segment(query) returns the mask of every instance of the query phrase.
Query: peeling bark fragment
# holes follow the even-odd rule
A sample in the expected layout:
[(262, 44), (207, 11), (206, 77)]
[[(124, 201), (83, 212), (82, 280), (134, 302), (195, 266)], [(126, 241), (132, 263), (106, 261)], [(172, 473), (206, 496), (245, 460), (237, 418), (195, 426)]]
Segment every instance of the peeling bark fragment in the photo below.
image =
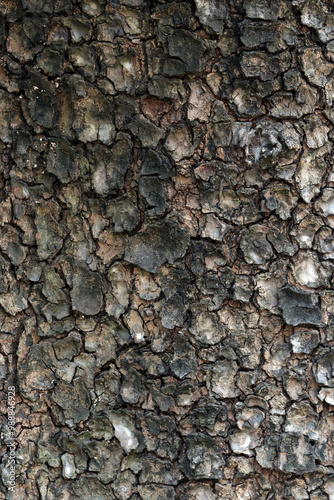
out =
[(237, 412), (237, 425), (240, 430), (244, 430), (250, 432), (255, 432), (259, 428), (263, 421), (265, 417), (265, 415), (262, 411), (257, 408), (244, 408), (240, 407)]
[(304, 4), (301, 14), (301, 20), (304, 25), (317, 29), (321, 28), (325, 23), (326, 15), (326, 11), (325, 6), (321, 3), (314, 0), (310, 0)]
[(172, 329), (176, 326), (182, 326), (184, 322), (186, 314), (186, 310), (183, 303), (182, 298), (177, 292), (172, 297), (168, 298), (164, 304), (161, 311), (161, 320), (164, 327), (168, 329)]
[(139, 192), (140, 194), (151, 208), (147, 211), (149, 215), (161, 215), (165, 212), (166, 206), (166, 202), (164, 194), (164, 185), (161, 180), (155, 177), (147, 177), (149, 176), (140, 178), (139, 187)]
[(135, 284), (137, 292), (141, 298), (147, 300), (147, 301), (154, 300), (158, 299), (160, 295), (161, 291), (160, 287), (158, 285), (154, 280), (152, 276), (147, 272), (139, 268), (135, 270)]
[(292, 345), (292, 349), (294, 353), (305, 353), (309, 354), (316, 348), (320, 341), (320, 337), (318, 331), (310, 329), (311, 330), (306, 330), (299, 328), (295, 329), (295, 333), (290, 337), (290, 341)]
[(90, 25), (84, 19), (80, 19), (71, 17), (67, 17), (63, 19), (63, 23), (70, 31), (71, 37), (73, 42), (78, 43), (89, 40), (90, 36)]
[(92, 154), (96, 167), (92, 172), (92, 181), (94, 188), (98, 194), (103, 195), (114, 193), (123, 188), (126, 171), (131, 167), (132, 156), (131, 152), (132, 144), (127, 135), (123, 134), (119, 134), (114, 145), (110, 149), (100, 145), (93, 146)]
[(218, 343), (224, 336), (225, 331), (223, 327), (219, 323), (216, 314), (209, 312), (202, 308), (196, 308), (193, 312), (191, 323), (189, 329), (196, 341), (197, 341), (201, 344), (208, 345), (214, 345)]
[(273, 254), (272, 248), (266, 237), (265, 231), (263, 227), (259, 226), (254, 226), (248, 231), (243, 232), (240, 244), (240, 246), (243, 252), (246, 262), (250, 264), (262, 264), (269, 260)]
[(182, 2), (173, 2), (173, 3), (157, 6), (152, 17), (157, 20), (163, 25), (171, 26), (175, 27), (180, 26), (185, 26), (190, 29), (194, 28), (195, 24), (195, 19), (193, 15), (189, 4)]
[(116, 199), (109, 204), (106, 211), (106, 215), (111, 218), (114, 225), (114, 229), (115, 233), (122, 232), (120, 233), (132, 231), (139, 223), (140, 219), (139, 212), (137, 207), (128, 197), (122, 198), (124, 197)]
[(62, 462), (63, 470), (62, 474), (65, 479), (74, 479), (78, 476), (75, 472), (75, 465), (73, 457), (69, 454), (63, 454), (61, 458)]
[(317, 149), (323, 147), (327, 143), (327, 139), (329, 128), (322, 124), (321, 120), (317, 118), (308, 118), (304, 126), (306, 135), (306, 143), (309, 148), (313, 149)]
[(108, 279), (112, 286), (112, 290), (111, 294), (106, 294), (106, 313), (117, 318), (127, 310), (129, 306), (130, 296), (130, 278), (128, 270), (124, 266), (117, 262), (109, 268)]
[(271, 53), (280, 51), (289, 47), (297, 45), (298, 37), (298, 31), (297, 26), (293, 25), (291, 21), (289, 22), (279, 21), (275, 20), (264, 23), (262, 21), (254, 20), (244, 20), (239, 24), (241, 31), (241, 36), (240, 38), (243, 44), (248, 48), (254, 49), (263, 46), (267, 48)]
[[(300, 221), (299, 225), (292, 229), (291, 234), (297, 241), (300, 248), (305, 249), (311, 249), (315, 235), (321, 227), (322, 224), (320, 219), (312, 214), (306, 214), (306, 216)], [(325, 252), (327, 249), (330, 253), (330, 247), (327, 246), (329, 242), (321, 241), (320, 245), (321, 249), (321, 252)]]
[(279, 435), (269, 435), (264, 440), (263, 446), (256, 448), (256, 460), (260, 466), (266, 469), (274, 469), (275, 459), (277, 455), (277, 448), (279, 441)]
[[(95, 475), (91, 474), (92, 475), (85, 475), (81, 476), (77, 482), (72, 485), (71, 492), (70, 494), (77, 498), (85, 498), (88, 500), (114, 500), (115, 497), (111, 491), (109, 486), (103, 484), (97, 479)], [(56, 496), (55, 499), (60, 497)]]
[(148, 456), (143, 460), (143, 464), (141, 472), (139, 477), (139, 481), (141, 484), (157, 482), (158, 484), (175, 486), (181, 481), (183, 477), (182, 473), (170, 464), (170, 462), (157, 459), (153, 456)]
[(296, 90), (295, 95), (290, 92), (282, 91), (277, 92), (268, 99), (271, 108), (270, 111), (270, 115), (281, 119), (294, 118), (300, 118), (305, 115), (314, 113), (317, 100), (317, 91), (312, 87), (303, 82)]
[(71, 427), (73, 427), (80, 422), (87, 419), (89, 415), (90, 399), (89, 394), (80, 378), (73, 381), (73, 385), (62, 381), (59, 382), (53, 392), (52, 399), (62, 408), (64, 417), (60, 417), (63, 422)]
[(75, 161), (75, 150), (71, 147), (69, 142), (65, 139), (59, 139), (50, 141), (50, 147), (47, 159), (47, 168), (48, 172), (52, 173), (57, 177), (64, 183), (68, 183), (72, 180), (76, 180), (78, 175), (77, 168)]
[(191, 346), (184, 336), (178, 335), (174, 342), (174, 355), (172, 360), (170, 364), (170, 368), (175, 375), (181, 379), (185, 377), (195, 378), (197, 373), (198, 367), (197, 363), (195, 359), (195, 350)]
[(233, 85), (233, 90), (230, 91), (230, 96), (229, 100), (233, 110), (234, 110), (237, 115), (243, 118), (253, 118), (262, 115), (264, 111), (264, 109), (259, 100), (251, 88), (248, 82), (244, 80), (237, 80)]
[(251, 456), (253, 452), (251, 451), (258, 445), (258, 441), (256, 433), (250, 433), (246, 431), (236, 431), (230, 438), (230, 444), (232, 451), (236, 454), (243, 454), (249, 456)]
[(98, 251), (96, 252), (97, 256), (101, 258), (103, 264), (108, 264), (112, 263), (115, 259), (123, 257), (124, 253), (124, 242), (123, 237), (119, 235), (114, 233), (111, 229), (107, 229), (98, 237)]
[(316, 469), (314, 449), (308, 439), (302, 435), (298, 436), (291, 434), (283, 434), (280, 449), (278, 466), (280, 470), (289, 473), (293, 473), (299, 475), (308, 472), (314, 472)]
[(154, 150), (149, 149), (143, 151), (142, 160), (142, 167), (140, 173), (141, 176), (146, 176), (157, 175), (161, 179), (165, 179), (170, 177), (172, 168), (170, 163), (168, 159), (164, 156), (156, 153)]
[(63, 52), (55, 50), (51, 48), (43, 50), (43, 53), (37, 56), (38, 66), (47, 76), (51, 76), (53, 77), (62, 75), (63, 66), (65, 57)]
[(126, 374), (120, 388), (120, 395), (124, 402), (131, 404), (134, 404), (138, 403), (141, 394), (142, 386), (142, 378), (137, 370), (129, 369)]
[(49, 208), (46, 204), (38, 202), (36, 206), (36, 215), (35, 222), (37, 230), (36, 236), (37, 250), (38, 256), (41, 260), (56, 256), (55, 255), (59, 252), (63, 245), (63, 237), (65, 234), (65, 230), (54, 218)]
[(292, 272), (298, 284), (306, 286), (310, 288), (317, 288), (328, 283), (328, 279), (331, 275), (330, 271), (320, 264), (319, 260), (313, 253), (305, 252), (300, 252), (294, 257), (293, 261)]
[(253, 285), (252, 278), (247, 276), (237, 276), (235, 279), (233, 286), (233, 299), (248, 303), (253, 293), (254, 289)]
[[(334, 189), (328, 188), (329, 189), (324, 189), (320, 198), (316, 201), (315, 206), (318, 212), (323, 215), (328, 217), (332, 217), (334, 214)], [(331, 221), (331, 219), (328, 220)]]
[(145, 336), (145, 332), (143, 323), (142, 319), (140, 315), (137, 311), (133, 310), (131, 310), (126, 314), (125, 319), (126, 326), (130, 329), (129, 330), (131, 335), (133, 339), (136, 343), (140, 343), (144, 341)]
[(41, 20), (36, 17), (32, 18), (24, 17), (22, 21), (16, 24), (12, 23), (10, 26), (6, 46), (7, 51), (20, 61), (23, 62), (27, 62), (33, 60), (35, 55), (39, 48), (39, 44), (45, 40), (44, 30), (42, 28)]
[(291, 211), (294, 209), (297, 203), (297, 197), (292, 194), (288, 186), (284, 184), (278, 184), (278, 183), (271, 186), (263, 191), (265, 205), (269, 210), (273, 210), (278, 216), (284, 220), (286, 220), (290, 218)]
[(89, 270), (84, 263), (78, 263), (80, 262), (74, 264), (73, 282), (71, 294), (72, 304), (74, 310), (77, 310), (84, 314), (90, 315), (94, 315), (98, 313), (102, 306), (103, 297), (102, 290), (102, 276)]
[(143, 500), (175, 500), (175, 491), (173, 487), (169, 486), (158, 485), (152, 484), (143, 486), (139, 486), (138, 489), (140, 496)]
[(321, 310), (319, 306), (319, 297), (314, 293), (306, 292), (290, 286), (286, 286), (278, 292), (279, 301), (279, 305), (283, 313), (283, 317), (287, 324), (295, 326), (303, 323), (318, 326), (322, 326), (322, 319)]
[(300, 193), (305, 202), (309, 203), (316, 195), (320, 193), (322, 179), (326, 169), (326, 165), (325, 161), (320, 158), (316, 158), (315, 155), (309, 154), (309, 152), (305, 151), (302, 156), (298, 167), (295, 176)]
[(20, 113), (18, 103), (14, 97), (6, 92), (0, 89), (0, 139), (5, 143), (11, 143), (13, 139), (14, 135), (14, 131), (19, 128), (22, 123), (20, 116)]
[(223, 474), (222, 468), (225, 462), (218, 447), (213, 438), (201, 433), (189, 435), (186, 439), (186, 454), (181, 463), (181, 471), (190, 479), (221, 479)]
[(214, 214), (208, 214), (202, 230), (201, 233), (202, 237), (212, 239), (218, 241), (223, 241), (225, 234), (232, 227), (219, 220)]
[(287, 418), (284, 430), (289, 433), (296, 434), (301, 434), (307, 436), (312, 440), (318, 440), (320, 436), (318, 429), (318, 416), (309, 403), (303, 402), (301, 403), (292, 405), (287, 413)]
[(57, 273), (55, 269), (50, 267), (46, 267), (44, 271), (44, 276), (45, 280), (44, 284), (42, 288), (42, 292), (48, 300), (52, 303), (57, 304), (64, 301), (67, 301), (67, 297), (63, 289), (65, 285), (64, 281), (61, 278)]
[(192, 144), (189, 132), (184, 125), (178, 125), (170, 130), (167, 136), (165, 147), (168, 153), (169, 153), (173, 160), (177, 162), (184, 158), (189, 157), (194, 153), (194, 148)]
[[(22, 394), (31, 401), (38, 401), (40, 391), (46, 391), (54, 388), (57, 383), (62, 383), (71, 382), (75, 371), (75, 363), (62, 362), (57, 360), (51, 344), (50, 343), (42, 345), (34, 345), (30, 347), (27, 356), (21, 364), (18, 374), (19, 384)], [(59, 378), (63, 378), (64, 382), (58, 382)]]
[(150, 94), (159, 98), (160, 99), (171, 99), (181, 101), (183, 101), (186, 95), (186, 91), (184, 86), (181, 80), (166, 78), (160, 75), (158, 75), (153, 77), (150, 81), (148, 85), (148, 90)]
[(207, 27), (209, 32), (222, 33), (226, 21), (229, 15), (229, 12), (226, 1), (216, 0), (208, 4), (203, 0), (195, 0), (196, 6), (196, 14), (202, 24)]
[(119, 441), (122, 447), (126, 453), (130, 453), (130, 452), (138, 447), (139, 443), (136, 435), (135, 428), (129, 414), (120, 411), (118, 412), (115, 411), (110, 414), (110, 419), (113, 425), (116, 437)]
[(139, 141), (140, 145), (144, 148), (154, 148), (158, 145), (159, 141), (163, 138), (165, 134), (164, 130), (158, 127), (152, 123), (147, 119), (139, 115), (135, 115), (135, 116), (131, 123), (129, 124), (129, 128), (131, 131)]
[(328, 62), (323, 56), (322, 53), (321, 48), (317, 47), (304, 48), (301, 52), (301, 62), (302, 68), (308, 80), (313, 84), (320, 87), (325, 87), (329, 77), (334, 68), (333, 64)]
[(195, 409), (196, 421), (197, 426), (202, 430), (210, 431), (214, 431), (215, 426), (217, 422), (221, 423), (226, 421), (227, 417), (227, 405), (224, 403), (218, 403), (207, 401), (201, 401), (199, 406)]
[(97, 366), (102, 366), (111, 360), (114, 360), (116, 356), (116, 349), (117, 343), (116, 339), (127, 333), (126, 329), (114, 321), (108, 318), (106, 318), (103, 324), (99, 325), (92, 331), (86, 332), (84, 342), (86, 351), (90, 353), (94, 353), (94, 361)]
[(73, 104), (73, 119), (72, 126), (79, 140), (83, 142), (92, 142), (98, 140), (105, 144), (110, 144), (115, 136), (115, 129), (111, 104), (110, 102), (101, 92), (91, 85), (87, 84), (81, 77), (73, 77), (69, 82), (71, 90), (71, 96)]
[(194, 72), (201, 71), (204, 63), (203, 56), (205, 49), (201, 40), (190, 33), (184, 30), (179, 29), (174, 31), (168, 38), (168, 48), (169, 54), (182, 60), (184, 64), (184, 70), (187, 72)]
[(168, 221), (151, 224), (147, 229), (127, 239), (125, 245), (125, 260), (136, 265), (149, 272), (156, 273), (164, 262), (168, 262), (172, 264), (179, 258), (184, 256), (189, 245), (189, 237), (188, 233), (173, 221), (169, 220)]
[(203, 195), (202, 199), (203, 211), (204, 213), (217, 211), (218, 213), (217, 204), (221, 212), (222, 217), (230, 223), (233, 223), (240, 226), (258, 221), (261, 217), (260, 211), (255, 202), (255, 191), (251, 188), (245, 188), (234, 192), (232, 189), (223, 189), (219, 195), (219, 200), (218, 197), (218, 193), (212, 192), (215, 194), (212, 196), (217, 198), (214, 203), (207, 197), (209, 193), (206, 191)]
[(31, 71), (29, 75), (30, 77), (25, 88), (25, 92), (28, 99), (28, 110), (31, 117), (37, 124), (48, 129), (56, 126), (59, 119), (59, 103), (57, 94), (54, 86), (51, 85), (46, 77), (35, 71)]
[(236, 397), (240, 394), (240, 390), (236, 386), (236, 381), (235, 377), (238, 372), (238, 366), (236, 362), (228, 360), (217, 361), (212, 369), (212, 373), (211, 384), (213, 393), (219, 398), (223, 399), (226, 398), (232, 398)]
[(334, 387), (334, 351), (330, 351), (330, 352), (322, 357), (317, 364), (313, 369), (314, 375), (318, 383), (330, 387)]
[(96, 405), (96, 412), (104, 412), (108, 415), (112, 411), (113, 411), (116, 405), (120, 387), (120, 375), (114, 368), (103, 373), (95, 379), (95, 390), (98, 397), (98, 402)]
[(53, 346), (55, 354), (58, 360), (72, 360), (74, 356), (76, 356), (80, 353), (80, 349), (82, 344), (81, 340), (81, 336), (77, 333), (72, 333), (64, 339), (58, 340)]
[(95, 55), (92, 49), (88, 45), (84, 45), (79, 47), (74, 47), (69, 50), (69, 58), (72, 63), (84, 77), (89, 81), (94, 81), (96, 76), (96, 61)]
[(212, 101), (212, 98), (205, 88), (199, 81), (198, 81), (191, 84), (190, 85), (191, 92), (189, 101), (188, 116), (188, 120), (195, 120), (197, 119), (202, 122), (208, 122), (209, 120), (210, 113)]
[(21, 244), (19, 236), (19, 232), (12, 227), (7, 225), (0, 229), (0, 247), (3, 252), (7, 255), (12, 263), (17, 266), (21, 264), (25, 260), (26, 254), (26, 248)]
[(246, 16), (250, 18), (260, 19), (267, 20), (276, 20), (282, 12), (282, 10), (284, 7), (284, 2), (281, 0), (273, 0), (275, 1), (267, 0), (245, 0), (244, 5), (246, 12)]
[(256, 52), (250, 51), (243, 54), (240, 64), (244, 74), (248, 78), (258, 77), (261, 81), (271, 80), (275, 76), (288, 70), (290, 66), (290, 57), (288, 53), (284, 53), (280, 56), (273, 55), (269, 55), (263, 52)]
[(284, 366), (290, 354), (290, 348), (289, 344), (283, 343), (277, 343), (270, 348), (270, 352), (266, 351), (264, 355), (266, 362), (263, 366), (263, 368), (271, 378), (272, 377), (281, 380), (284, 373)]

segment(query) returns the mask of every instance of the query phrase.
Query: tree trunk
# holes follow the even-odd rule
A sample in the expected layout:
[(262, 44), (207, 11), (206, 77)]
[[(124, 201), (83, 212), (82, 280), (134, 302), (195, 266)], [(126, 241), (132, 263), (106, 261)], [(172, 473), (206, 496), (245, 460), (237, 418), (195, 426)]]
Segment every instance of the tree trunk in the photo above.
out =
[(0, 499), (95, 500), (334, 499), (333, 458), (334, 413), (334, 294), (333, 290), (334, 228), (333, 122), (334, 10), (330, 0), (189, 0), (178, 2), (151, 0), (0, 0), (2, 58), (0, 62), (0, 266), (1, 270), (0, 295), (1, 466)]

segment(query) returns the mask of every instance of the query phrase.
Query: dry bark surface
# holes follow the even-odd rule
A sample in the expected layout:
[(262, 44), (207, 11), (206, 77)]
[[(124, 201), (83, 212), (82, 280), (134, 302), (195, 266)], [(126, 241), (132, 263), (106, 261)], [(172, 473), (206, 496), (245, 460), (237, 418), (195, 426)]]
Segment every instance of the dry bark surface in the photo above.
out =
[[(0, 412), (1, 441), (0, 498), (18, 500), (281, 500), (334, 500), (334, 305), (333, 274), (334, 253), (334, 173), (333, 169), (334, 79), (334, 8), (331, 0), (194, 0), (175, 2), (149, 0), (0, 0)], [(8, 453), (8, 387), (16, 387), (16, 487), (12, 493)]]

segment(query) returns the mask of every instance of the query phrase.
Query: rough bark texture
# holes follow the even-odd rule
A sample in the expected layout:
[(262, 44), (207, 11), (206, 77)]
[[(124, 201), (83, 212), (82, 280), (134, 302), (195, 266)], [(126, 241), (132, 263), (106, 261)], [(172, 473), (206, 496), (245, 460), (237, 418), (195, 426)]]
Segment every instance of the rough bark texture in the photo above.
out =
[[(334, 296), (333, 287), (334, 223), (333, 125), (334, 121), (334, 14), (332, 2), (323, 0), (201, 0), (174, 2), (150, 0), (0, 0), (0, 39), (2, 50), (0, 66), (0, 294), (1, 456), (0, 499), (95, 500), (334, 499)], [(6, 388), (16, 385), (17, 478), (15, 494), (8, 491)]]

